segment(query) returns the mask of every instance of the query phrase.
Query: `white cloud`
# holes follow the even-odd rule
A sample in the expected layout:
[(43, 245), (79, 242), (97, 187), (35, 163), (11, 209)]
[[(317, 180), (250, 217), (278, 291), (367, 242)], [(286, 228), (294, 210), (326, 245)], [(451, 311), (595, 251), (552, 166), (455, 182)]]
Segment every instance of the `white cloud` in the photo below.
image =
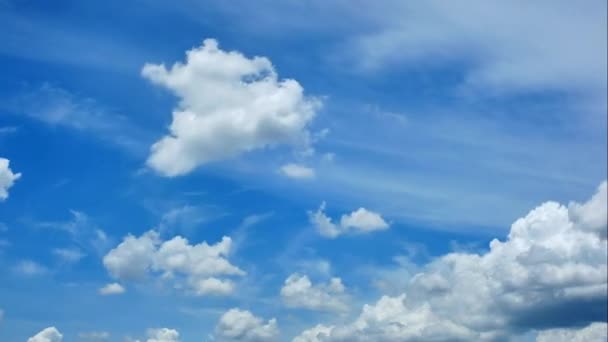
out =
[(113, 295), (122, 294), (125, 292), (125, 288), (121, 285), (118, 283), (110, 283), (106, 285), (99, 289), (99, 294), (104, 295)]
[(179, 333), (177, 330), (165, 328), (159, 328), (157, 329), (149, 329), (147, 333), (148, 337), (147, 342), (179, 342)]
[(467, 64), (466, 82), (477, 87), (488, 93), (495, 91), (526, 91), (531, 89), (588, 90), (606, 92), (606, 2), (593, 2), (579, 6), (567, 1), (508, 2), (497, 4), (476, 0), (469, 0), (457, 3), (433, 0), (421, 2), (382, 1), (367, 8), (365, 19), (371, 17), (373, 29), (353, 40), (354, 58), (365, 67), (371, 69), (396, 63), (450, 63)]
[(602, 322), (600, 323), (593, 323), (581, 329), (554, 329), (540, 332), (536, 340), (538, 342), (604, 342), (608, 340), (608, 324)]
[(281, 144), (299, 145), (305, 149), (311, 140), (307, 128), (320, 104), (318, 100), (305, 97), (303, 89), (297, 81), (290, 79), (280, 80), (270, 61), (264, 57), (248, 58), (236, 51), (227, 52), (220, 49), (216, 40), (206, 39), (201, 46), (186, 52), (186, 63), (175, 63), (169, 70), (164, 65), (146, 64), (142, 70), (142, 75), (153, 83), (165, 87), (180, 98), (179, 105), (174, 109), (170, 133), (153, 145), (148, 161), (148, 165), (165, 176), (175, 176), (188, 173), (201, 164), (233, 157), (244, 152)]
[(37, 276), (45, 274), (50, 271), (44, 266), (34, 261), (30, 260), (23, 260), (18, 262), (15, 267), (15, 271), (23, 275), (30, 276)]
[(320, 324), (304, 331), (298, 336), (297, 335), (291, 342), (323, 342), (331, 333), (333, 329), (333, 326), (325, 326)]
[(214, 245), (210, 245), (205, 242), (194, 245), (189, 244), (188, 240), (180, 236), (162, 242), (158, 233), (154, 231), (149, 231), (138, 237), (129, 235), (124, 238), (123, 242), (109, 252), (103, 259), (104, 265), (112, 277), (123, 280), (143, 280), (147, 275), (160, 273), (163, 280), (174, 280), (177, 284), (184, 276), (188, 287), (194, 294), (203, 295), (225, 295), (231, 293), (233, 289), (233, 283), (226, 279), (219, 279), (218, 276), (241, 276), (246, 274), (227, 260), (233, 241), (228, 237), (224, 237)]
[(5, 158), (0, 158), (0, 201), (6, 200), (9, 196), (8, 190), (14, 185), (15, 181), (21, 177), (21, 173), (13, 173), (9, 166), (11, 162)]
[(221, 317), (215, 329), (217, 338), (221, 341), (240, 341), (253, 342), (276, 341), (279, 333), (276, 319), (272, 318), (265, 323), (262, 319), (253, 315), (250, 311), (233, 308), (224, 313)]
[(110, 333), (105, 331), (94, 331), (90, 332), (81, 332), (77, 335), (81, 340), (90, 341), (105, 341), (109, 340), (110, 336)]
[[(605, 321), (608, 295), (608, 249), (605, 232), (608, 228), (604, 222), (602, 227), (596, 226), (596, 218), (608, 215), (606, 206), (597, 205), (598, 199), (607, 197), (604, 182), (590, 201), (582, 204), (574, 203), (567, 207), (554, 202), (544, 203), (513, 224), (506, 241), (492, 240), (489, 251), (483, 254), (467, 253), (451, 253), (437, 259), (422, 268), (420, 272), (411, 278), (404, 294), (392, 297), (384, 296), (374, 305), (366, 305), (357, 319), (351, 323), (336, 325), (329, 331), (326, 341), (417, 341), (421, 340), (444, 341), (498, 341), (518, 333), (536, 329), (559, 328), (585, 325), (595, 321)], [(597, 212), (588, 208), (596, 208)]]
[(54, 327), (49, 327), (44, 329), (35, 335), (31, 337), (26, 341), (28, 342), (61, 342), (63, 339), (63, 335)]
[(67, 263), (75, 263), (81, 260), (85, 255), (83, 252), (78, 249), (56, 248), (51, 252), (63, 261)]
[(342, 215), (339, 224), (333, 223), (331, 218), (325, 214), (325, 209), (326, 205), (324, 201), (316, 212), (309, 212), (309, 220), (316, 228), (321, 235), (328, 238), (335, 238), (343, 234), (351, 232), (358, 233), (367, 233), (375, 231), (384, 230), (389, 228), (389, 224), (377, 213), (368, 210), (364, 208), (360, 208), (349, 214)]
[(315, 173), (314, 169), (301, 165), (291, 163), (285, 165), (280, 168), (280, 172), (284, 175), (290, 178), (301, 179), (310, 179), (315, 177)]
[(332, 311), (344, 312), (348, 309), (347, 300), (345, 293), (345, 288), (340, 278), (331, 278), (330, 282), (326, 284), (322, 283), (314, 285), (306, 275), (301, 275), (296, 273), (291, 275), (285, 280), (284, 285), (281, 289), (281, 297), (286, 306), (294, 308), (303, 308), (311, 310)]

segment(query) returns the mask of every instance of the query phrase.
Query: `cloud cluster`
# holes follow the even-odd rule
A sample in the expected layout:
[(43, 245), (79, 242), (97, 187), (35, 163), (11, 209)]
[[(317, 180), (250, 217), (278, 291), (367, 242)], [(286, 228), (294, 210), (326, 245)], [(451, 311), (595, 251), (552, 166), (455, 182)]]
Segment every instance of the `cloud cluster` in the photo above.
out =
[(185, 279), (187, 288), (195, 295), (226, 295), (232, 293), (234, 286), (233, 281), (224, 277), (231, 276), (241, 276), (246, 273), (230, 263), (227, 258), (232, 246), (232, 240), (228, 237), (223, 237), (221, 241), (211, 245), (204, 242), (192, 245), (185, 238), (178, 236), (163, 242), (156, 231), (149, 231), (138, 237), (131, 235), (126, 236), (120, 244), (105, 255), (103, 259), (103, 264), (113, 278), (123, 280), (141, 280), (151, 274), (160, 274), (163, 280), (174, 281), (176, 287), (181, 287), (180, 280)]
[(15, 181), (21, 177), (21, 173), (13, 173), (9, 166), (11, 162), (5, 158), (0, 158), (0, 201), (6, 200), (9, 196), (8, 190), (14, 185)]
[(302, 308), (311, 310), (344, 312), (348, 309), (347, 300), (345, 293), (345, 288), (340, 278), (333, 278), (326, 284), (322, 283), (313, 285), (307, 275), (291, 274), (285, 281), (283, 286), (280, 291), (281, 297), (286, 306), (294, 308)]
[(567, 207), (554, 202), (544, 203), (513, 224), (506, 241), (492, 240), (487, 252), (482, 254), (464, 253), (451, 253), (433, 261), (411, 279), (404, 294), (394, 297), (384, 296), (375, 305), (365, 305), (359, 317), (353, 323), (316, 327), (302, 334), (300, 341), (306, 336), (322, 336), (321, 341), (417, 341), (421, 340), (444, 341), (497, 341), (521, 332), (578, 326), (607, 320), (608, 275), (606, 230), (607, 204), (606, 182), (599, 186), (596, 195), (584, 204), (572, 203)]
[(175, 176), (188, 173), (201, 164), (233, 157), (244, 152), (281, 144), (299, 145), (307, 149), (310, 139), (307, 127), (314, 117), (320, 103), (317, 99), (305, 97), (303, 89), (297, 81), (290, 79), (280, 80), (270, 61), (264, 57), (249, 58), (238, 52), (221, 50), (216, 40), (206, 39), (201, 46), (186, 52), (186, 63), (177, 62), (169, 70), (164, 65), (146, 64), (142, 70), (142, 75), (153, 83), (168, 89), (180, 99), (178, 106), (174, 109), (170, 132), (152, 146), (147, 165), (165, 176)]
[(26, 341), (28, 342), (59, 342), (63, 341), (63, 335), (54, 327), (49, 327), (44, 329), (35, 335), (31, 337)]
[(326, 205), (324, 201), (316, 212), (309, 212), (309, 219), (322, 237), (335, 238), (343, 234), (351, 232), (356, 233), (369, 233), (375, 231), (384, 230), (389, 228), (389, 224), (377, 213), (368, 210), (364, 208), (360, 208), (349, 214), (343, 214), (338, 224), (332, 222), (332, 219), (325, 214), (325, 209)]
[(215, 329), (216, 333), (216, 338), (221, 341), (237, 341), (252, 342), (273, 341), (277, 340), (279, 332), (276, 319), (272, 318), (265, 323), (262, 319), (253, 315), (250, 311), (233, 308), (224, 313), (221, 317)]

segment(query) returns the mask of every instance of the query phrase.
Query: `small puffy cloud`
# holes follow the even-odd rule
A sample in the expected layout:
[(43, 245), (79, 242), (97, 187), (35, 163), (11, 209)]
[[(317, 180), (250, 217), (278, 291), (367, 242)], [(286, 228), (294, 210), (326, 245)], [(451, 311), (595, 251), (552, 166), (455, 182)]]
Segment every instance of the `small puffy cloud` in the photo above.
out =
[(316, 212), (309, 212), (309, 220), (316, 228), (320, 235), (329, 238), (335, 238), (343, 234), (351, 232), (356, 233), (371, 233), (369, 232), (384, 230), (389, 228), (389, 224), (382, 218), (380, 214), (370, 211), (364, 208), (360, 208), (349, 214), (342, 215), (338, 224), (332, 222), (332, 219), (325, 214), (326, 205), (324, 201)]
[(311, 139), (307, 127), (314, 117), (320, 103), (317, 99), (305, 97), (303, 89), (297, 81), (290, 79), (280, 80), (270, 61), (264, 57), (249, 58), (236, 51), (225, 51), (220, 49), (216, 40), (207, 38), (201, 46), (187, 51), (185, 63), (178, 62), (168, 69), (165, 65), (147, 64), (142, 68), (142, 75), (153, 83), (166, 88), (176, 95), (180, 100), (173, 112), (173, 119), (169, 129), (170, 133), (153, 145), (147, 164), (164, 176), (176, 176), (188, 173), (201, 164), (233, 157), (245, 152), (281, 144), (299, 145), (307, 149)]
[(299, 179), (310, 179), (315, 177), (315, 173), (314, 169), (302, 165), (290, 163), (285, 165), (280, 168), (280, 172), (285, 176), (290, 178)]
[(101, 331), (93, 331), (91, 332), (80, 332), (78, 335), (79, 339), (83, 340), (84, 341), (108, 341), (110, 337), (110, 333), (109, 332)]
[(604, 342), (608, 340), (608, 324), (604, 322), (597, 322), (580, 329), (554, 329), (540, 332), (535, 340), (538, 342)]
[(63, 335), (54, 327), (49, 327), (44, 329), (35, 335), (31, 337), (26, 341), (28, 342), (59, 342), (63, 341)]
[(78, 249), (57, 248), (52, 251), (54, 255), (61, 259), (63, 262), (68, 263), (75, 263), (81, 260), (85, 255), (83, 252)]
[(314, 327), (303, 331), (300, 335), (295, 337), (291, 342), (322, 342), (330, 335), (332, 330), (333, 330), (333, 326), (325, 326), (320, 324)]
[[(365, 305), (359, 317), (350, 323), (337, 324), (322, 331), (324, 342), (339, 341), (474, 341), (503, 341), (518, 334), (535, 330), (559, 329), (542, 332), (539, 337), (549, 341), (554, 336), (564, 336), (567, 341), (579, 336), (589, 336), (600, 328), (593, 326), (585, 331), (563, 330), (598, 322), (606, 322), (608, 309), (608, 245), (606, 239), (607, 224), (603, 218), (608, 214), (608, 208), (602, 204), (606, 196), (606, 187), (604, 182), (593, 197), (585, 203), (572, 203), (567, 207), (555, 202), (544, 203), (513, 223), (505, 242), (495, 239), (490, 243), (488, 251), (483, 253), (455, 252), (442, 256), (419, 268), (416, 274), (408, 281), (403, 294), (396, 296), (384, 296), (373, 305)], [(310, 329), (303, 337), (316, 334)]]
[(232, 293), (234, 287), (232, 282), (227, 279), (220, 279), (221, 276), (241, 276), (245, 274), (242, 270), (230, 263), (227, 258), (231, 250), (232, 240), (228, 237), (224, 237), (217, 244), (210, 245), (204, 242), (192, 246), (186, 238), (179, 236), (163, 242), (156, 231), (149, 231), (138, 237), (128, 235), (118, 246), (107, 253), (103, 260), (104, 265), (112, 277), (122, 280), (141, 280), (150, 275), (160, 274), (161, 279), (178, 281), (184, 278), (190, 291), (197, 295), (226, 295)]
[(345, 288), (340, 278), (332, 278), (328, 284), (321, 283), (313, 285), (307, 275), (301, 275), (296, 273), (291, 275), (285, 280), (284, 285), (281, 289), (281, 297), (286, 306), (294, 308), (302, 308), (311, 310), (328, 311), (346, 311), (348, 308), (345, 292)]
[(179, 332), (177, 330), (165, 328), (157, 328), (155, 329), (149, 329), (147, 333), (148, 337), (147, 342), (180, 342), (179, 336)]
[(8, 191), (21, 176), (21, 173), (14, 173), (9, 166), (11, 162), (5, 158), (0, 158), (0, 201), (6, 200), (9, 196)]
[(118, 283), (110, 283), (106, 285), (99, 289), (99, 294), (104, 295), (115, 295), (122, 294), (125, 292), (125, 288), (121, 285)]
[(261, 318), (255, 316), (250, 311), (233, 308), (224, 313), (221, 317), (215, 329), (217, 339), (221, 341), (236, 341), (253, 342), (276, 341), (278, 337), (279, 332), (276, 319), (272, 318), (266, 322)]

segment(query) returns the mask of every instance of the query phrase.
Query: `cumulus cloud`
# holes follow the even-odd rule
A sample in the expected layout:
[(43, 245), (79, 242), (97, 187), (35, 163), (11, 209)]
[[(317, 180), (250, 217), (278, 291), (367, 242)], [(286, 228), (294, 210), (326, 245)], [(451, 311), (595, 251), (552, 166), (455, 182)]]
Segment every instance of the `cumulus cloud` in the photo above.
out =
[(321, 342), (325, 340), (331, 333), (333, 326), (325, 326), (321, 324), (314, 327), (303, 331), (300, 335), (295, 337), (291, 342)]
[(280, 172), (285, 176), (290, 178), (299, 179), (310, 179), (315, 177), (315, 173), (314, 169), (302, 165), (296, 164), (291, 163), (284, 165), (280, 168)]
[(221, 341), (240, 341), (251, 342), (276, 341), (278, 337), (279, 332), (276, 319), (272, 318), (266, 322), (262, 319), (252, 314), (250, 311), (233, 308), (224, 313), (221, 317), (215, 329), (217, 338)]
[(284, 285), (281, 289), (281, 297), (286, 306), (294, 308), (302, 308), (311, 310), (330, 311), (345, 311), (348, 309), (347, 300), (345, 293), (345, 288), (340, 278), (333, 277), (327, 284), (322, 283), (313, 285), (307, 275), (301, 275), (296, 273), (291, 275), (285, 280)]
[(179, 336), (179, 332), (177, 330), (165, 328), (158, 328), (156, 329), (149, 329), (147, 333), (148, 337), (147, 342), (180, 342)]
[(303, 89), (297, 81), (290, 79), (280, 80), (270, 61), (264, 57), (249, 58), (236, 51), (225, 51), (220, 49), (216, 40), (207, 38), (201, 46), (186, 52), (186, 63), (177, 62), (167, 70), (166, 65), (146, 64), (142, 70), (142, 75), (156, 85), (164, 87), (180, 98), (179, 103), (173, 112), (173, 120), (169, 128), (170, 133), (154, 144), (147, 162), (150, 167), (166, 176), (175, 176), (188, 173), (201, 164), (233, 157), (244, 152), (281, 144), (289, 144), (307, 148), (310, 141), (310, 135), (307, 127), (314, 117), (320, 103), (317, 99), (305, 97)]
[(554, 329), (541, 332), (536, 339), (537, 342), (604, 342), (608, 340), (608, 326), (605, 322), (593, 323), (581, 329)]
[(99, 289), (99, 294), (104, 295), (113, 295), (122, 294), (125, 292), (125, 288), (121, 285), (118, 283), (110, 283), (106, 285)]
[(61, 342), (63, 339), (63, 335), (54, 327), (49, 327), (44, 329), (35, 335), (31, 337), (26, 341), (28, 342)]
[(335, 238), (343, 234), (351, 232), (358, 233), (367, 233), (375, 231), (384, 230), (389, 228), (389, 224), (382, 218), (380, 214), (368, 210), (364, 208), (360, 208), (349, 214), (343, 214), (338, 224), (332, 222), (332, 219), (325, 214), (325, 209), (326, 205), (324, 201), (316, 212), (309, 212), (309, 220), (316, 228), (321, 235), (328, 238)]
[(231, 250), (232, 240), (228, 237), (223, 237), (221, 241), (211, 245), (204, 242), (192, 245), (185, 238), (178, 236), (166, 241), (162, 241), (157, 231), (149, 231), (138, 237), (129, 235), (124, 238), (123, 242), (106, 254), (103, 259), (104, 265), (112, 277), (122, 280), (141, 280), (152, 274), (160, 274), (163, 280), (173, 280), (177, 286), (180, 280), (184, 278), (191, 292), (198, 295), (225, 295), (231, 293), (234, 286), (230, 280), (217, 278), (224, 276), (241, 276), (246, 273), (230, 263), (227, 258)]
[[(578, 326), (607, 320), (608, 279), (606, 222), (595, 218), (607, 216), (607, 207), (597, 205), (598, 199), (606, 198), (606, 187), (604, 182), (593, 198), (582, 204), (573, 203), (568, 207), (552, 202), (544, 203), (513, 223), (506, 241), (492, 240), (486, 253), (450, 253), (428, 264), (410, 280), (405, 293), (395, 297), (383, 296), (375, 305), (365, 305), (359, 317), (350, 323), (326, 327), (322, 333), (328, 336), (322, 341), (415, 341), (423, 340), (442, 341), (498, 341), (521, 332)], [(587, 208), (595, 208), (598, 212)]]
[(21, 173), (14, 173), (9, 166), (11, 162), (5, 158), (0, 158), (0, 201), (6, 200), (9, 196), (8, 191), (21, 176)]

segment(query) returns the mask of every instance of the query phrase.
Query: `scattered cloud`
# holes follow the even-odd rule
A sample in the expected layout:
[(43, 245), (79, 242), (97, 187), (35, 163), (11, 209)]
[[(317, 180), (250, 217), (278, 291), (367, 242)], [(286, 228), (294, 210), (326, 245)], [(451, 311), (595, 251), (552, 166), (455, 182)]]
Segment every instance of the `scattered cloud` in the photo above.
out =
[(49, 272), (48, 268), (34, 261), (30, 260), (22, 260), (16, 264), (14, 270), (18, 273), (22, 275), (29, 276), (38, 276), (46, 274)]
[(347, 299), (345, 293), (345, 288), (340, 278), (334, 277), (326, 284), (321, 283), (313, 285), (307, 275), (292, 274), (285, 280), (284, 285), (280, 290), (281, 297), (285, 305), (292, 308), (302, 308), (310, 310), (344, 312), (348, 310)]
[(9, 166), (11, 162), (5, 158), (0, 158), (0, 202), (6, 200), (9, 196), (8, 191), (21, 176), (21, 173), (13, 173)]
[[(608, 208), (597, 204), (597, 200), (606, 201), (606, 184), (602, 183), (598, 188), (597, 194), (584, 204), (571, 203), (569, 208), (552, 201), (544, 203), (513, 224), (506, 241), (492, 240), (489, 251), (483, 254), (467, 253), (450, 253), (435, 260), (423, 267), (421, 271), (412, 277), (404, 293), (396, 296), (383, 296), (376, 304), (364, 306), (360, 316), (351, 323), (325, 326), (321, 333), (327, 335), (322, 341), (368, 341), (372, 340), (393, 341), (443, 340), (460, 341), (498, 341), (525, 331), (572, 327), (606, 321), (608, 289), (608, 251), (605, 231), (608, 227), (605, 220), (596, 221), (595, 217), (606, 217)], [(582, 208), (597, 208), (600, 213)], [(570, 312), (578, 312), (575, 317)], [(599, 229), (596, 223), (604, 226)]]
[(309, 212), (309, 220), (316, 228), (321, 235), (328, 238), (335, 238), (343, 234), (351, 232), (358, 233), (367, 233), (375, 231), (384, 230), (389, 228), (389, 224), (377, 213), (368, 210), (364, 208), (360, 208), (349, 214), (342, 215), (340, 222), (337, 224), (333, 223), (330, 217), (325, 214), (325, 209), (326, 205), (324, 201), (316, 212)]
[(231, 158), (248, 151), (283, 144), (288, 144), (307, 148), (310, 141), (310, 135), (307, 128), (321, 102), (317, 99), (305, 97), (303, 89), (297, 81), (290, 79), (280, 80), (270, 61), (264, 57), (248, 58), (239, 52), (221, 50), (216, 40), (206, 39), (201, 46), (188, 51), (185, 63), (176, 63), (168, 70), (165, 65), (147, 64), (142, 68), (142, 75), (153, 83), (165, 87), (180, 98), (179, 105), (174, 109), (170, 133), (154, 144), (147, 163), (153, 169), (166, 176), (176, 176), (188, 173), (198, 166), (209, 162)]
[(26, 341), (28, 342), (59, 342), (63, 341), (63, 335), (54, 327), (49, 327), (44, 329), (35, 335), (31, 337)]
[(290, 178), (299, 179), (311, 179), (315, 177), (315, 173), (314, 169), (302, 165), (290, 163), (285, 165), (280, 168), (280, 172), (285, 176)]
[(65, 263), (75, 263), (79, 262), (82, 258), (86, 256), (81, 250), (75, 248), (71, 249), (65, 248), (56, 248), (52, 250), (53, 254), (63, 261)]
[(147, 333), (148, 337), (147, 342), (178, 342), (180, 341), (179, 337), (180, 335), (178, 331), (173, 329), (165, 328), (159, 328), (155, 329), (149, 329)]
[(536, 339), (537, 342), (605, 342), (608, 338), (608, 324), (604, 322), (599, 322), (597, 323), (593, 323), (580, 329), (573, 328), (571, 329), (553, 329), (540, 332)]
[(115, 295), (122, 294), (126, 291), (124, 287), (118, 283), (110, 283), (106, 285), (99, 289), (99, 294), (104, 295)]
[(221, 317), (215, 329), (216, 337), (219, 341), (236, 341), (251, 342), (274, 341), (278, 339), (279, 332), (276, 319), (272, 318), (265, 323), (263, 319), (253, 315), (250, 311), (233, 308), (224, 313)]
[(150, 275), (160, 274), (162, 280), (173, 281), (176, 287), (181, 287), (181, 281), (185, 278), (187, 288), (196, 295), (226, 295), (231, 293), (234, 287), (233, 282), (229, 279), (217, 277), (234, 276), (241, 276), (246, 273), (230, 263), (227, 258), (230, 253), (232, 241), (229, 237), (223, 237), (222, 240), (212, 245), (203, 242), (192, 246), (185, 238), (178, 236), (166, 241), (162, 241), (157, 231), (149, 231), (139, 237), (131, 235), (126, 236), (120, 244), (105, 255), (103, 259), (103, 264), (113, 278), (123, 280), (142, 280)]
[(109, 340), (111, 335), (109, 332), (103, 331), (93, 331), (91, 332), (82, 332), (78, 333), (79, 340), (80, 339), (86, 341), (107, 341)]

